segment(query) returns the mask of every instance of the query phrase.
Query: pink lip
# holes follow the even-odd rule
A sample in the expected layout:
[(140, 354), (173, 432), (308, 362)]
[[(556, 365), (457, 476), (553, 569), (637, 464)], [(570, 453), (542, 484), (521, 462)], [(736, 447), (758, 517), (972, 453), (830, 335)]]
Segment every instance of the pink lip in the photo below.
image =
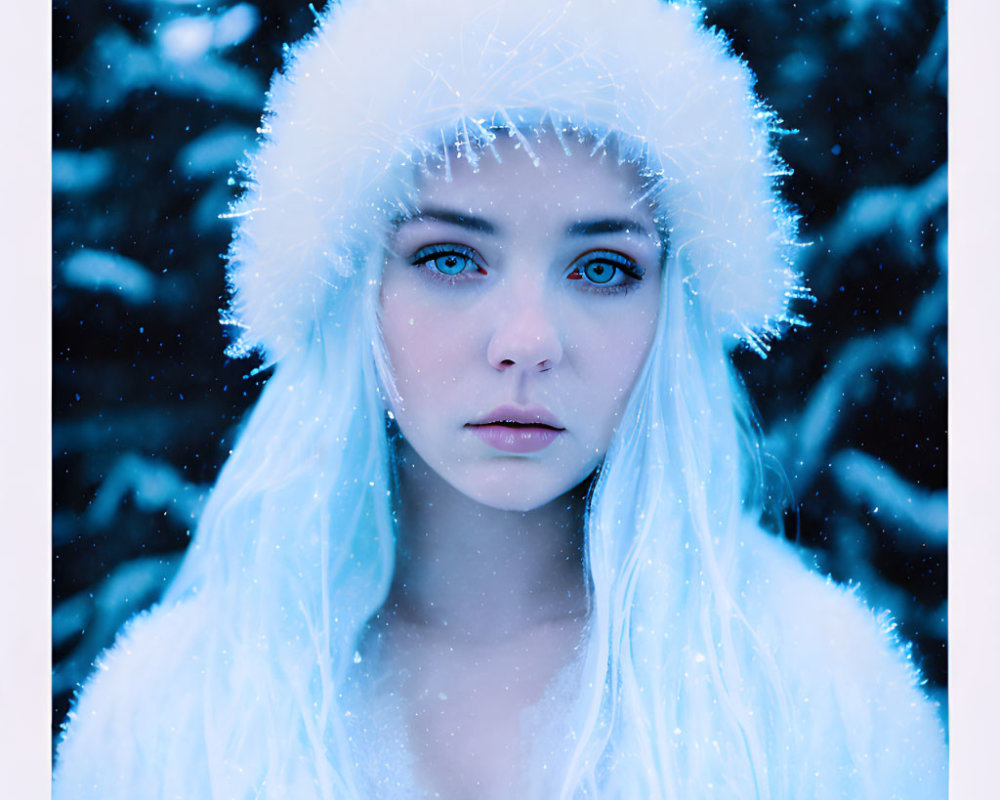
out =
[(466, 426), (485, 443), (501, 451), (518, 454), (537, 452), (549, 446), (564, 429), (557, 419), (541, 406), (521, 407), (506, 405), (495, 409), (480, 419)]

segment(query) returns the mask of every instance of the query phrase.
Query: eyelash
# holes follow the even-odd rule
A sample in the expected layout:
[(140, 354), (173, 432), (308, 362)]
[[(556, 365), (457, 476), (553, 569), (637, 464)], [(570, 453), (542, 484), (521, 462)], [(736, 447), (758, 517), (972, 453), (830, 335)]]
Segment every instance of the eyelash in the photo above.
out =
[[(450, 282), (457, 280), (460, 276), (473, 271), (484, 276), (488, 273), (480, 255), (473, 249), (462, 245), (449, 243), (428, 245), (417, 250), (410, 259), (410, 263), (414, 266), (426, 267), (432, 277)], [(440, 259), (456, 258), (464, 260), (468, 263), (456, 272), (446, 272), (433, 263)], [(469, 269), (470, 264), (475, 270)]]
[[(571, 280), (582, 280), (587, 287), (586, 291), (602, 294), (611, 294), (626, 293), (643, 279), (645, 271), (637, 262), (621, 253), (611, 250), (596, 249), (582, 254), (572, 263), (567, 278)], [(585, 275), (587, 268), (593, 265), (609, 266), (614, 270), (608, 281), (598, 282)], [(625, 275), (624, 280), (619, 283), (610, 283), (620, 274)]]
[[(621, 253), (613, 250), (595, 249), (581, 254), (571, 264), (566, 278), (570, 280), (581, 280), (586, 292), (609, 295), (626, 293), (643, 279), (645, 271), (637, 262)], [(481, 255), (472, 248), (454, 243), (440, 243), (421, 247), (408, 259), (413, 266), (424, 267), (433, 279), (446, 281), (453, 284), (463, 276), (472, 273), (484, 276), (488, 274)], [(585, 274), (590, 266), (609, 266), (613, 271), (608, 281), (598, 282)], [(447, 272), (436, 263), (441, 259), (462, 259), (467, 263), (455, 272)], [(621, 282), (611, 283), (619, 275), (625, 276)]]

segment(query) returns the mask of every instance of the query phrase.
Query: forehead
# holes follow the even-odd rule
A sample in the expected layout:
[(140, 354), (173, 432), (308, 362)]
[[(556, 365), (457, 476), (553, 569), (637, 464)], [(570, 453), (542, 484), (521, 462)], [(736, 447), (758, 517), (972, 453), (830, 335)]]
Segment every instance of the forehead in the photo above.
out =
[(592, 144), (575, 140), (561, 141), (549, 133), (529, 140), (530, 151), (516, 138), (502, 134), (496, 143), (497, 159), (489, 152), (483, 152), (474, 168), (467, 159), (450, 158), (447, 164), (438, 162), (417, 180), (417, 209), (444, 208), (496, 220), (501, 224), (504, 220), (537, 222), (540, 211), (548, 219), (559, 222), (602, 217), (632, 217), (652, 225), (654, 212), (642, 201), (643, 183), (634, 164), (618, 162), (615, 156), (601, 149), (595, 152)]

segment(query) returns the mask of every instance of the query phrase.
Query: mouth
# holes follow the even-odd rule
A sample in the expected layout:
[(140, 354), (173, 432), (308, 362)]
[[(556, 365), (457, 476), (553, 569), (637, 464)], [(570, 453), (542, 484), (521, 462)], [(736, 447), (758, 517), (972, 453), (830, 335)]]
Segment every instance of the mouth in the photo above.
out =
[(565, 429), (553, 415), (544, 408), (536, 406), (521, 407), (509, 406), (502, 406), (490, 412), (482, 418), (465, 426), (486, 444), (500, 451), (515, 454), (523, 454), (537, 452), (549, 446)]

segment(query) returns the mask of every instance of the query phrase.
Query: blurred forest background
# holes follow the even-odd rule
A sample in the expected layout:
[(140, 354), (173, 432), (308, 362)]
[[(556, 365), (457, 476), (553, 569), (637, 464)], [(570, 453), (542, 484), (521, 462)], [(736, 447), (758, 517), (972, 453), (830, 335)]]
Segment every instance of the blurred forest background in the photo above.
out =
[[(53, 141), (53, 475), (53, 734), (97, 656), (128, 617), (154, 603), (179, 565), (206, 495), (268, 373), (250, 374), (258, 362), (227, 360), (219, 312), (226, 302), (223, 262), (231, 225), (221, 216), (238, 190), (233, 168), (254, 142), (268, 80), (281, 63), (283, 47), (309, 32), (315, 17), (300, 0), (59, 0), (54, 4)], [(784, 138), (781, 150), (793, 171), (785, 192), (803, 216), (802, 266), (818, 302), (806, 311), (813, 325), (777, 343), (766, 361), (746, 351), (736, 357), (754, 397), (776, 469), (775, 489), (795, 499), (781, 524), (822, 572), (858, 586), (870, 604), (891, 611), (926, 675), (930, 692), (947, 708), (946, 286), (947, 282), (947, 32), (943, 0), (706, 0), (709, 20), (724, 30), (758, 75), (760, 90), (794, 133)]]

